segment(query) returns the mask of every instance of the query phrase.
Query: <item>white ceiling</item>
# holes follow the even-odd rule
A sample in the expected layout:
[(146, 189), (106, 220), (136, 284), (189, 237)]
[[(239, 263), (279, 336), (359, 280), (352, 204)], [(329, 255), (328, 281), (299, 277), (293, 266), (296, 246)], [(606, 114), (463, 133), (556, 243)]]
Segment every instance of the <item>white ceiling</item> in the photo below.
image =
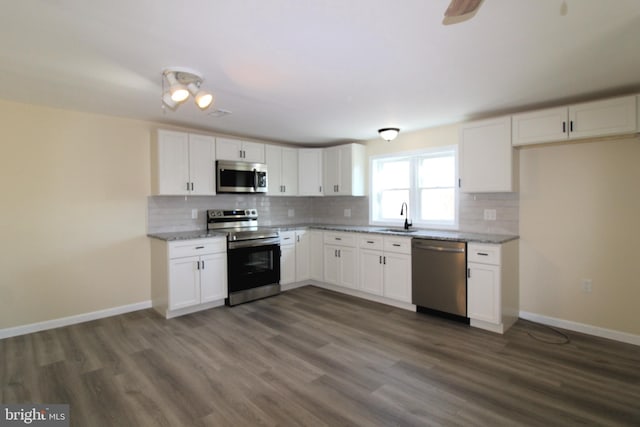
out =
[[(566, 0), (568, 14), (561, 15), (562, 0), (485, 0), (474, 19), (448, 27), (440, 24), (449, 0), (109, 0), (24, 0), (5, 3), (0, 20), (0, 98), (17, 101), (182, 125), (211, 131), (292, 143), (314, 144), (375, 138), (378, 128), (393, 125), (406, 131), (557, 102), (578, 100), (640, 90), (640, 0)], [(215, 107), (233, 111), (232, 115), (216, 118), (200, 111), (190, 101), (174, 112), (161, 110), (161, 71), (168, 66), (189, 67), (204, 75), (204, 86), (216, 95)]]

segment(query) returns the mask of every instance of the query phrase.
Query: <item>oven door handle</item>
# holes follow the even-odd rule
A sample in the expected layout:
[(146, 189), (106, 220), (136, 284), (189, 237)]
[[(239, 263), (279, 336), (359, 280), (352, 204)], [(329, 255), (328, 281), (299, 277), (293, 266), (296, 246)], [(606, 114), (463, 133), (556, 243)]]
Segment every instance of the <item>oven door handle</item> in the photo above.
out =
[(274, 238), (258, 239), (243, 240), (229, 241), (228, 244), (228, 249), (231, 250), (235, 249), (251, 247), (272, 246), (279, 246), (280, 240), (278, 236)]

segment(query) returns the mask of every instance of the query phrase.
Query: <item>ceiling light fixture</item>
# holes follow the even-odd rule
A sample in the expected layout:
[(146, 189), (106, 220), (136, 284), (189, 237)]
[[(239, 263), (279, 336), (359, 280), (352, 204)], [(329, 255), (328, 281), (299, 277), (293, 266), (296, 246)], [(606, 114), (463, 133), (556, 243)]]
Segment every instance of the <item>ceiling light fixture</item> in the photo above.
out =
[(378, 132), (381, 138), (389, 142), (393, 140), (398, 136), (400, 129), (398, 128), (383, 128), (378, 130)]
[[(203, 80), (199, 74), (193, 71), (180, 68), (168, 68), (163, 71), (163, 79), (162, 84), (163, 88), (162, 99), (163, 105), (174, 111), (183, 102), (188, 98), (191, 93), (196, 104), (201, 110), (205, 110), (213, 104), (214, 96), (210, 93), (200, 88)], [(166, 82), (168, 87), (164, 87)]]

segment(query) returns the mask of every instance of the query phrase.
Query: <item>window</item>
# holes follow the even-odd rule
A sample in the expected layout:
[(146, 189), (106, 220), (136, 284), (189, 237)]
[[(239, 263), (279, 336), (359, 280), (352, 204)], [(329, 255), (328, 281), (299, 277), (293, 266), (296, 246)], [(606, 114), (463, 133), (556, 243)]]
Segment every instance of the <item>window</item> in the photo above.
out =
[(450, 146), (404, 155), (390, 155), (373, 158), (371, 162), (371, 181), (370, 214), (371, 223), (390, 225), (402, 225), (405, 217), (400, 215), (402, 202), (407, 202), (409, 206), (409, 218), (415, 226), (452, 228), (457, 226), (457, 200), (458, 196), (456, 184), (457, 168), (457, 147)]

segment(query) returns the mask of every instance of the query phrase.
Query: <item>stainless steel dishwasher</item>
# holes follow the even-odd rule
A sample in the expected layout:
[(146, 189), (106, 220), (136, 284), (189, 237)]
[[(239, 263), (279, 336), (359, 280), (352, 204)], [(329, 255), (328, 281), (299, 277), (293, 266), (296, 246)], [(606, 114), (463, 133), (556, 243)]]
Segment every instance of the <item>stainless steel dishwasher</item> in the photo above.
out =
[(412, 303), (417, 306), (417, 311), (441, 315), (468, 323), (467, 310), (466, 242), (437, 240), (419, 239), (413, 238), (412, 243)]

